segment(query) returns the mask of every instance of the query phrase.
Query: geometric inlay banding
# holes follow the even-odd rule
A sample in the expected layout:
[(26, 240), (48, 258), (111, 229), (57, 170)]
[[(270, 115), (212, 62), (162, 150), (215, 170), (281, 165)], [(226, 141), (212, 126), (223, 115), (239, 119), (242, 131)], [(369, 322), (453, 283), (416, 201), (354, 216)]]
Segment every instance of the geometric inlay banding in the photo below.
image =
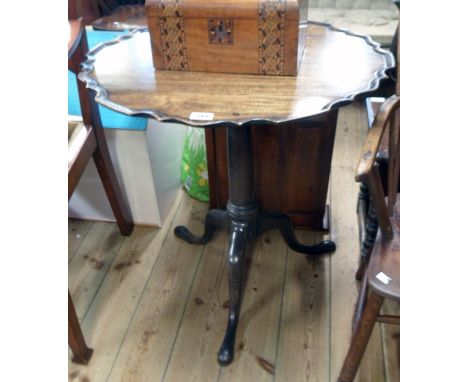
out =
[(164, 58), (165, 68), (169, 70), (188, 70), (187, 54), (186, 50), (185, 35), (182, 8), (182, 0), (160, 0), (158, 4), (163, 56)]
[(285, 16), (286, 0), (259, 0), (258, 14), (259, 52), (259, 74), (278, 75), (283, 74), (284, 60), (284, 20)]

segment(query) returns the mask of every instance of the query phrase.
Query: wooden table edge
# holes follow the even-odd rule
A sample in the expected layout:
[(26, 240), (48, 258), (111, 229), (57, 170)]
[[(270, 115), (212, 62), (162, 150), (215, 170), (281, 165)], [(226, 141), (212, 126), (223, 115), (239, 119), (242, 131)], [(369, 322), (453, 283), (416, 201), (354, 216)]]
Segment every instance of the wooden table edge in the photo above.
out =
[(279, 117), (264, 117), (258, 118), (254, 117), (224, 120), (208, 121), (198, 121), (180, 117), (173, 117), (156, 110), (144, 109), (133, 109), (114, 102), (108, 98), (106, 89), (101, 86), (91, 75), (94, 68), (95, 55), (104, 48), (111, 46), (133, 37), (138, 33), (149, 32), (147, 27), (134, 29), (127, 34), (119, 36), (112, 40), (99, 44), (88, 52), (86, 61), (82, 63), (83, 70), (79, 73), (78, 78), (85, 83), (87, 88), (93, 89), (96, 93), (95, 101), (103, 106), (120, 113), (130, 116), (151, 118), (161, 122), (166, 122), (179, 123), (190, 126), (205, 128), (236, 126), (241, 126), (245, 124), (273, 124), (275, 125), (287, 122), (297, 122), (321, 117), (333, 109), (350, 104), (355, 100), (361, 98), (371, 95), (374, 91), (378, 90), (382, 81), (391, 78), (386, 74), (395, 67), (395, 59), (390, 51), (382, 48), (380, 44), (374, 41), (370, 36), (353, 32), (349, 30), (336, 27), (329, 23), (308, 21), (307, 25), (318, 25), (326, 27), (333, 31), (340, 32), (347, 35), (363, 39), (376, 52), (383, 56), (385, 64), (383, 68), (377, 71), (369, 82), (367, 89), (357, 91), (348, 94), (339, 99), (328, 104), (318, 113), (309, 116), (277, 118)]

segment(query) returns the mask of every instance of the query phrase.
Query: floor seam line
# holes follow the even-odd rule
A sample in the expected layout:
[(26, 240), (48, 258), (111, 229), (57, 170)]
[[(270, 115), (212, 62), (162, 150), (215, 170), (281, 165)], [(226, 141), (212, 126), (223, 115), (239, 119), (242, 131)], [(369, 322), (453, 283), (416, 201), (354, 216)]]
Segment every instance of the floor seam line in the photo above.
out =
[(84, 242), (87, 235), (91, 229), (91, 226), (94, 226), (95, 222), (91, 223), (86, 231), (87, 232), (83, 235), (82, 239), (78, 245), (73, 252), (72, 256), (68, 259), (68, 265), (70, 265), (72, 261), (82, 244)]
[(85, 313), (80, 321), (80, 324), (84, 321), (88, 314), (95, 300), (98, 293), (99, 293), (100, 289), (110, 270), (111, 269), (117, 255), (120, 251), (122, 247), (125, 240), (126, 239), (122, 239), (120, 244), (115, 252), (111, 262), (110, 262), (109, 266), (106, 271), (93, 296), (87, 308)]
[[(280, 307), (280, 311), (278, 323), (278, 331), (276, 347), (275, 362), (275, 368), (278, 363), (279, 341), (280, 343), (281, 328), (283, 308), (283, 304), (286, 285), (286, 276), (287, 272), (288, 260), (290, 253), (290, 249), (286, 245), (286, 254), (284, 264), (282, 293)], [(274, 373), (273, 376), (273, 382), (276, 382), (276, 373)]]
[(205, 253), (206, 245), (203, 245), (199, 258), (196, 269), (194, 273), (190, 287), (188, 291), (183, 311), (181, 315), (174, 340), (171, 348), (170, 353), (165, 369), (161, 382), (165, 380), (166, 376), (173, 353), (174, 348), (178, 338), (180, 329), (187, 307), (189, 303), (189, 299), (191, 294), (196, 277), (198, 273), (202, 258)]
[[(129, 330), (133, 322), (134, 318), (142, 299), (152, 274), (156, 265), (159, 261), (161, 256), (161, 252), (171, 231), (169, 228), (165, 236), (158, 253), (158, 255), (154, 262), (148, 277), (143, 288), (138, 300), (135, 306), (135, 308), (130, 319), (126, 330), (118, 350), (116, 354), (108, 375), (105, 382), (109, 381), (109, 379), (115, 366), (116, 361), (119, 355), (123, 345), (128, 335)], [(174, 220), (177, 215), (180, 209), (183, 200), (181, 200), (174, 215)], [(171, 225), (172, 227), (172, 220)]]

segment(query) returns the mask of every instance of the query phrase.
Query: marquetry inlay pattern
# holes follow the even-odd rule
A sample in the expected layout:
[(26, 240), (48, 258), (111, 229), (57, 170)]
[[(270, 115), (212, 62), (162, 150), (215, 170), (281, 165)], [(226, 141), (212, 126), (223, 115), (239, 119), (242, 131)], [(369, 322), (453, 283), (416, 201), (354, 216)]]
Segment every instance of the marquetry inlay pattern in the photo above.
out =
[(159, 10), (160, 25), (162, 44), (163, 55), (166, 69), (171, 70), (188, 70), (187, 56), (185, 38), (184, 24), (182, 10), (182, 0), (160, 0), (158, 4)]
[(233, 45), (233, 19), (208, 19), (208, 38), (210, 44), (222, 44)]
[(284, 59), (284, 21), (286, 4), (286, 0), (259, 0), (258, 25), (259, 23), (259, 74), (280, 75), (283, 73)]

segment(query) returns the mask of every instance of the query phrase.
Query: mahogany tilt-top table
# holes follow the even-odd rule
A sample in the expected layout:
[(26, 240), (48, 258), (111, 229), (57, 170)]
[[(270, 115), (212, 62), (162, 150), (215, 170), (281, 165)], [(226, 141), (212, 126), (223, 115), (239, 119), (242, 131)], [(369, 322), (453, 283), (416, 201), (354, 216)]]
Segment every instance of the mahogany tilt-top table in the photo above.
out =
[[(308, 128), (320, 128), (321, 124), (314, 125), (314, 120), (321, 121), (329, 113), (335, 113), (340, 106), (351, 103), (355, 98), (376, 90), (382, 80), (387, 78), (386, 72), (394, 66), (393, 56), (366, 37), (357, 35), (323, 24), (309, 23), (307, 45), (297, 77), (288, 77), (158, 70), (153, 68), (149, 35), (146, 29), (140, 29), (98, 46), (89, 53), (79, 77), (96, 96), (97, 102), (111, 109), (128, 115), (143, 116), (166, 122), (177, 122), (202, 128), (213, 127), (227, 127), (229, 198), (226, 209), (212, 209), (206, 214), (204, 235), (196, 236), (180, 225), (174, 232), (176, 236), (192, 244), (207, 244), (220, 227), (229, 233), (228, 263), (230, 302), (227, 330), (217, 359), (222, 366), (232, 362), (243, 287), (246, 249), (258, 236), (269, 229), (279, 229), (288, 246), (294, 250), (312, 256), (334, 251), (335, 243), (328, 240), (316, 245), (309, 246), (301, 244), (296, 240), (291, 221), (284, 213), (260, 211), (254, 195), (254, 173), (252, 131), (256, 126), (277, 125), (309, 119)], [(331, 153), (325, 160), (331, 163)]]

